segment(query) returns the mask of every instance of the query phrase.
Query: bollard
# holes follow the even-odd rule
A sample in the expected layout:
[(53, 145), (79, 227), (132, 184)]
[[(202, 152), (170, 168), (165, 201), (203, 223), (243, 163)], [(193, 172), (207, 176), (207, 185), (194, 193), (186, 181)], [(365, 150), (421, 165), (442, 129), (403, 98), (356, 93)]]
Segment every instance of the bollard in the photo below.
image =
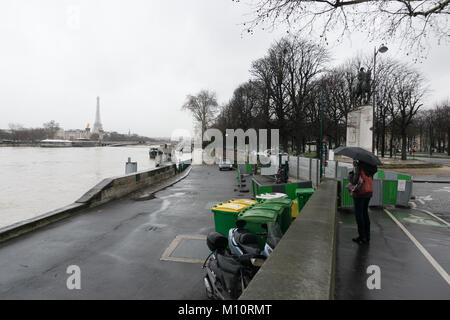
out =
[(312, 158), (309, 158), (309, 179), (311, 182), (312, 178)]
[(335, 163), (335, 178), (338, 179), (339, 162), (339, 161), (336, 160)]
[(125, 174), (128, 174), (137, 172), (137, 162), (131, 162), (131, 158), (129, 156), (128, 161), (129, 162), (126, 162), (125, 170)]

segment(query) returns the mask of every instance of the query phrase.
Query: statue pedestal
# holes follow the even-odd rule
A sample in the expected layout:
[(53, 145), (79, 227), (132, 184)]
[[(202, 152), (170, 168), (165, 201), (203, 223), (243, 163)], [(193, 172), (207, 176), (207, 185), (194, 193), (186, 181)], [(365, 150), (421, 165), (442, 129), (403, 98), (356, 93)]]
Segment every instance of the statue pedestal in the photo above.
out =
[(347, 131), (347, 137), (346, 146), (353, 147), (360, 147), (368, 151), (372, 152), (373, 132), (371, 129), (373, 125), (373, 109), (372, 105), (366, 105), (360, 107), (356, 110), (348, 114)]

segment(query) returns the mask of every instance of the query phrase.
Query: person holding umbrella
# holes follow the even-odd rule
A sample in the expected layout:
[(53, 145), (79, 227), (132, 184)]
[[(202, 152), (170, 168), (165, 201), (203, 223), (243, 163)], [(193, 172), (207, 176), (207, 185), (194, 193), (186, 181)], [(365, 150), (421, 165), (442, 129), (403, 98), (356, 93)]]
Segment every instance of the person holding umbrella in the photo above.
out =
[(353, 147), (340, 147), (335, 150), (335, 154), (341, 154), (353, 158), (353, 170), (349, 174), (349, 183), (346, 187), (349, 189), (354, 201), (355, 216), (358, 228), (358, 237), (351, 239), (358, 244), (370, 243), (370, 220), (368, 212), (369, 203), (373, 192), (373, 176), (377, 171), (377, 165), (382, 162), (373, 154), (361, 148)]

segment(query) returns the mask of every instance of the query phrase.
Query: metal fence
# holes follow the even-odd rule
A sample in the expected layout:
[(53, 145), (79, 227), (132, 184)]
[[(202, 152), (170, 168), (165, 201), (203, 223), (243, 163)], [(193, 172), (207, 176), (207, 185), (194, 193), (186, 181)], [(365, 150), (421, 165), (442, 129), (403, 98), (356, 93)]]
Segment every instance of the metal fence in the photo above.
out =
[[(374, 192), (370, 204), (371, 206), (394, 205), (407, 206), (412, 193), (413, 184), (410, 176), (389, 171), (379, 170), (374, 177)], [(289, 174), (291, 178), (302, 180), (311, 181), (314, 187), (318, 187), (320, 183), (320, 160), (316, 159), (297, 156), (289, 156)], [(344, 187), (348, 182), (347, 178), (349, 173), (352, 169), (352, 163), (333, 161), (327, 161), (327, 165), (323, 167), (323, 178), (327, 178), (338, 179)], [(353, 200), (347, 189), (342, 188), (341, 203), (342, 207), (349, 207), (353, 206)], [(403, 180), (406, 180), (399, 185), (399, 181)]]
[[(315, 186), (320, 184), (320, 159), (309, 158), (298, 156), (289, 156), (289, 173), (290, 177), (301, 180), (305, 180), (312, 181)], [(323, 178), (334, 178), (338, 179), (342, 177), (343, 174), (347, 175), (347, 168), (351, 168), (353, 164), (336, 161), (327, 161), (327, 165), (323, 167)]]

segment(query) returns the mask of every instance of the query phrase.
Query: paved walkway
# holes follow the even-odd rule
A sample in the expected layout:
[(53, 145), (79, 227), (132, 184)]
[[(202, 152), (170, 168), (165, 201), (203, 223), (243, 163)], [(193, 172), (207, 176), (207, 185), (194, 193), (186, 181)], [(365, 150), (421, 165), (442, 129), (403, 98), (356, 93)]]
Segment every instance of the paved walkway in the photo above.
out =
[[(106, 204), (0, 245), (0, 299), (202, 299), (206, 298), (203, 282), (204, 271), (199, 262), (190, 263), (186, 262), (164, 261), (159, 260), (177, 236), (186, 235), (201, 239), (214, 229), (213, 217), (209, 207), (215, 204), (240, 195), (234, 190), (236, 183), (236, 172), (220, 172), (217, 167), (194, 167), (187, 178), (172, 186), (155, 194), (155, 199), (144, 201), (134, 201), (128, 198)], [(78, 265), (81, 270), (81, 290), (68, 290), (66, 284), (68, 276), (66, 272), (69, 265)], [(175, 251), (180, 257), (192, 255), (198, 260), (206, 258), (208, 251), (204, 240), (197, 240), (195, 253), (181, 246)]]
[[(358, 245), (352, 242), (351, 238), (357, 236), (357, 230), (353, 211), (343, 211), (339, 213), (338, 242), (336, 276), (336, 299), (450, 299), (450, 283), (446, 283), (445, 276), (450, 270), (450, 228), (444, 223), (423, 212), (417, 210), (393, 208), (387, 208), (388, 212), (402, 225), (412, 238), (396, 223), (385, 210), (370, 210), (371, 224), (371, 241), (369, 245)], [(372, 265), (380, 266), (381, 275), (381, 289), (368, 290), (367, 279), (371, 276), (367, 272), (367, 268)], [(438, 271), (439, 267), (444, 270), (443, 274)]]
[[(438, 164), (446, 166), (450, 166), (450, 158), (443, 158), (435, 157), (431, 158), (423, 157), (415, 157), (414, 159), (429, 163)], [(414, 157), (408, 156), (408, 159), (412, 159)]]
[[(203, 239), (214, 227), (210, 206), (235, 197), (248, 197), (250, 194), (238, 194), (236, 183), (236, 172), (220, 172), (217, 167), (194, 167), (187, 178), (172, 186), (155, 194), (155, 198), (147, 201), (133, 201), (131, 197), (105, 204), (0, 245), (0, 299), (206, 299), (203, 281), (204, 272), (199, 262), (206, 257), (208, 250)], [(436, 268), (385, 211), (371, 211), (372, 227), (372, 243), (368, 246), (358, 246), (350, 240), (357, 232), (352, 212), (340, 212), (339, 221), (336, 278), (336, 299), (398, 299), (403, 298), (450, 299), (450, 287)], [(388, 209), (446, 273), (450, 272), (450, 228), (432, 217), (418, 210), (398, 209)], [(381, 269), (381, 290), (369, 290), (366, 285), (367, 269), (371, 265), (378, 265)], [(66, 284), (68, 278), (67, 269), (72, 264), (81, 268), (81, 290), (68, 290)], [(448, 212), (440, 212), (438, 216), (449, 223)], [(183, 239), (193, 241), (194, 245), (183, 244)], [(172, 261), (178, 259), (183, 262)]]

